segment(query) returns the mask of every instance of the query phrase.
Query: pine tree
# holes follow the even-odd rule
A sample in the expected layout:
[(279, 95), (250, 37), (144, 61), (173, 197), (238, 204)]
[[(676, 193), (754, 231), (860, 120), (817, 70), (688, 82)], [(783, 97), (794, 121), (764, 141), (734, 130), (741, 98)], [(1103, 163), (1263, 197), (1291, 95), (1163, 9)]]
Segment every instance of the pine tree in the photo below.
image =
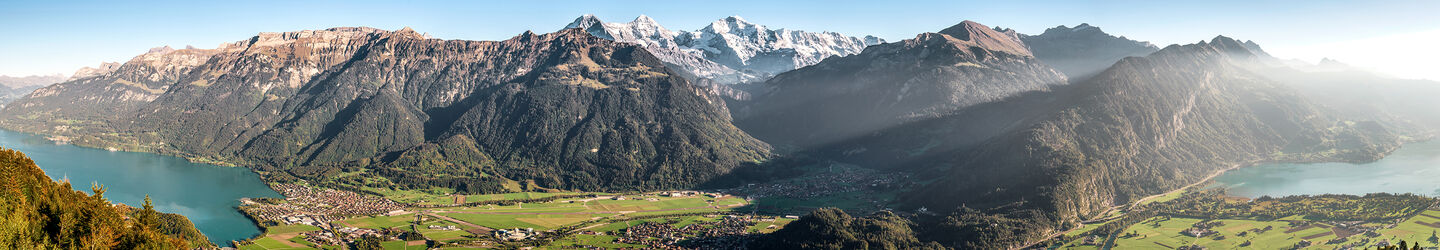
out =
[(154, 228), (158, 226), (159, 217), (158, 216), (158, 212), (154, 210), (150, 196), (147, 194), (142, 205), (142, 210), (138, 212), (137, 219), (138, 224), (146, 228)]

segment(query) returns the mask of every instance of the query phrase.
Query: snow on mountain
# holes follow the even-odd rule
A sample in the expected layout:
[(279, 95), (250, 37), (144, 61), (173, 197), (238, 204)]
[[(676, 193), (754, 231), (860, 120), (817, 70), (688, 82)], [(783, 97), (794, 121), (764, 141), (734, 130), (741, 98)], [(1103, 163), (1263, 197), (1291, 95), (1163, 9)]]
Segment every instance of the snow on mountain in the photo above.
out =
[(580, 28), (593, 35), (612, 40), (640, 44), (667, 63), (690, 74), (690, 78), (704, 78), (719, 83), (730, 84), (763, 81), (779, 73), (814, 64), (828, 57), (857, 54), (867, 46), (884, 43), (883, 39), (872, 36), (861, 38), (851, 37), (833, 32), (808, 32), (799, 30), (781, 29), (772, 30), (762, 25), (751, 23), (737, 16), (733, 16), (718, 20), (697, 31), (673, 31), (665, 28), (650, 17), (642, 15), (627, 23), (606, 23), (591, 15), (585, 15), (576, 19), (564, 28)]

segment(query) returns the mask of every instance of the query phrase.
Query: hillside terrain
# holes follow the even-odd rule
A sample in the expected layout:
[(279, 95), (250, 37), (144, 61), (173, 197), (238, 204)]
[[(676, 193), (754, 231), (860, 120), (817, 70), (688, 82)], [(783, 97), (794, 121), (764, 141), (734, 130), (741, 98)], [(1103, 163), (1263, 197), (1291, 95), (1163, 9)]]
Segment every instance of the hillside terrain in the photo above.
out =
[(435, 40), (410, 30), (389, 31), (367, 28), (335, 29), (263, 34), (214, 49), (154, 49), (109, 72), (45, 87), (0, 111), (0, 126), (20, 131), (66, 136), (75, 144), (180, 155), (194, 160), (252, 167), (276, 181), (289, 179), (332, 180), (339, 186), (440, 186), (464, 192), (496, 192), (543, 188), (602, 190), (636, 190), (692, 186), (746, 163), (766, 159), (769, 146), (734, 127), (719, 98), (681, 78), (638, 45), (614, 42), (572, 28), (545, 35), (526, 33), (504, 41)]
[(148, 198), (142, 208), (133, 208), (119, 204), (112, 204), (103, 197), (105, 189), (101, 186), (92, 187), (94, 195), (74, 190), (68, 181), (55, 182), (21, 152), (0, 148), (0, 173), (6, 173), (0, 179), (0, 215), (0, 248), (9, 249), (113, 248), (120, 249), (181, 249), (203, 247), (214, 248), (205, 236), (200, 233), (186, 217), (180, 215), (160, 213), (154, 210)]
[[(291, 199), (248, 201), (242, 210), (270, 229), (246, 246), (351, 244), (345, 240), (404, 245), (436, 239), (451, 246), (682, 247), (953, 249), (1017, 249), (1045, 243), (1074, 243), (1077, 230), (1095, 230), (1109, 242), (1172, 244), (1171, 240), (1116, 239), (1115, 231), (1142, 224), (1166, 227), (1181, 222), (1200, 228), (1211, 219), (1268, 221), (1301, 215), (1339, 228), (1344, 219), (1399, 226), (1428, 211), (1431, 200), (1413, 196), (1286, 198), (1328, 204), (1390, 203), (1380, 211), (1335, 209), (1282, 212), (1205, 206), (1294, 205), (1266, 201), (1228, 202), (1220, 195), (1185, 190), (1229, 169), (1270, 162), (1369, 162), (1382, 158), (1406, 142), (1432, 138), (1440, 128), (1434, 81), (1392, 79), (1333, 61), (1313, 65), (1275, 59), (1254, 42), (1220, 36), (1193, 44), (1157, 47), (1084, 24), (1029, 35), (968, 21), (896, 42), (824, 32), (771, 29), (730, 16), (695, 32), (668, 30), (644, 15), (628, 23), (606, 23), (586, 14), (553, 34), (524, 33), (502, 41), (442, 40), (415, 31), (350, 27), (262, 34), (213, 49), (159, 47), (123, 63), (83, 69), (66, 81), (35, 89), (0, 109), (0, 127), (84, 146), (177, 155), (193, 161), (250, 167)], [(109, 209), (101, 194), (88, 196), (52, 182), (18, 153), (6, 150), (13, 164), (0, 207), (18, 226), (8, 239), (61, 247), (102, 244), (208, 245), (182, 216), (154, 215), (153, 209)], [(80, 213), (101, 218), (77, 223), (100, 228), (89, 231), (48, 230), (74, 216), (42, 213)], [(54, 200), (76, 200), (78, 210), (52, 209)], [(382, 232), (382, 241), (354, 231), (360, 228)], [(293, 222), (295, 215), (313, 219), (315, 227)], [(810, 214), (797, 220), (774, 218), (798, 212)], [(1154, 229), (1134, 235), (1163, 235)]]
[(1017, 94), (995, 102), (976, 105), (934, 118), (906, 124), (811, 150), (840, 161), (937, 177), (928, 184), (902, 196), (899, 203), (911, 211), (924, 211), (914, 221), (921, 240), (935, 240), (954, 248), (1012, 248), (1027, 245), (1090, 218), (1097, 218), (1116, 206), (1195, 183), (1210, 175), (1229, 168), (1264, 161), (1374, 161), (1399, 146), (1403, 139), (1390, 127), (1374, 121), (1353, 120), (1313, 102), (1284, 85), (1240, 66), (1264, 55), (1231, 38), (1218, 37), (1208, 42), (1171, 46), (1145, 57), (1126, 58), (1093, 78), (1075, 84)]
[(971, 21), (966, 21), (935, 33), (921, 34), (912, 39), (869, 47), (860, 54), (830, 59), (815, 65), (784, 73), (758, 86), (752, 100), (734, 108), (738, 124), (748, 132), (773, 144), (804, 148), (844, 140), (910, 122), (931, 118), (970, 106), (999, 100), (1022, 92), (1046, 89), (1067, 83), (1065, 76), (1036, 60), (1014, 32), (1000, 32)]

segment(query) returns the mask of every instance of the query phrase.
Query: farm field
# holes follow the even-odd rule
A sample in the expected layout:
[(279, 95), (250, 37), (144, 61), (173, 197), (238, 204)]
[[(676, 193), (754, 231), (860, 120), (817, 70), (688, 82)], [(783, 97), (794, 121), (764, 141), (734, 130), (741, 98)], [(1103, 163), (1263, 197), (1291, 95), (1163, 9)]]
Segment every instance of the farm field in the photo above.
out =
[[(1431, 236), (1440, 230), (1440, 211), (1428, 210), (1416, 216), (1409, 218), (1393, 227), (1377, 230), (1379, 236), (1371, 237), (1355, 232), (1347, 232), (1328, 222), (1311, 221), (1299, 216), (1290, 217), (1269, 221), (1234, 219), (1212, 220), (1221, 224), (1212, 228), (1216, 234), (1198, 238), (1180, 233), (1205, 220), (1192, 218), (1169, 218), (1162, 216), (1153, 217), (1128, 227), (1114, 240), (1114, 249), (1172, 249), (1184, 246), (1200, 246), (1209, 249), (1233, 249), (1237, 248), (1272, 249), (1293, 247), (1302, 240), (1311, 242), (1312, 246), (1324, 249), (1337, 248), (1347, 244), (1365, 242), (1365, 246), (1373, 246), (1383, 240), (1393, 244), (1402, 240), (1412, 243), (1420, 243), (1422, 247), (1440, 246), (1440, 239), (1432, 241)], [(1083, 245), (1084, 238), (1077, 238), (1056, 248), (1059, 249), (1099, 249), (1098, 245)], [(1384, 228), (1384, 224), (1364, 222), (1363, 226), (1374, 226)], [(1343, 241), (1335, 241), (1341, 234), (1348, 238)], [(1098, 239), (1096, 243), (1103, 244), (1103, 239)], [(1292, 226), (1291, 221), (1301, 222)], [(1078, 236), (1083, 232), (1071, 232)]]
[[(747, 200), (732, 196), (716, 197), (695, 195), (674, 197), (653, 193), (621, 196), (612, 195), (565, 198), (552, 201), (535, 203), (514, 202), (493, 205), (445, 207), (408, 207), (401, 214), (353, 217), (331, 222), (332, 231), (347, 227), (375, 229), (388, 234), (392, 237), (401, 233), (415, 233), (424, 238), (441, 243), (443, 249), (466, 249), (449, 247), (477, 244), (477, 241), (494, 241), (490, 230), (520, 228), (531, 228), (537, 231), (553, 230), (576, 225), (589, 226), (579, 231), (612, 232), (643, 223), (669, 223), (677, 228), (696, 223), (719, 221), (719, 217), (698, 215), (719, 212), (750, 212)], [(304, 225), (269, 226), (265, 235), (249, 244), (243, 245), (241, 249), (312, 249), (313, 245), (299, 237), (301, 233), (323, 231), (321, 227)], [(639, 247), (639, 245), (615, 244), (616, 235), (590, 235), (577, 233), (557, 239), (551, 246), (572, 245), (587, 245), (609, 247)], [(465, 198), (468, 203), (478, 199), (502, 199), (506, 200), (533, 199), (580, 193), (537, 193), (532, 192), (476, 196), (470, 195)], [(750, 232), (771, 232), (794, 220), (781, 219), (761, 222), (749, 228)], [(405, 242), (393, 240), (381, 244), (387, 249), (405, 249)], [(412, 245), (408, 248), (420, 249), (425, 247)], [(570, 227), (566, 230), (572, 230), (581, 227)]]

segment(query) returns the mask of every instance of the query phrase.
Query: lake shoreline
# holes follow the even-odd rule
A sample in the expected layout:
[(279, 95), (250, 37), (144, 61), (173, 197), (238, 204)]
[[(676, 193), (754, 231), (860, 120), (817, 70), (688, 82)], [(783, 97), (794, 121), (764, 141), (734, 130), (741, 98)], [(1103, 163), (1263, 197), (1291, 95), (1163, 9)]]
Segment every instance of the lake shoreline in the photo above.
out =
[(1426, 185), (1433, 179), (1440, 178), (1440, 140), (1420, 140), (1404, 144), (1389, 152), (1383, 158), (1373, 161), (1359, 162), (1315, 161), (1309, 162), (1264, 162), (1255, 166), (1230, 170), (1216, 180), (1219, 187), (1230, 189), (1234, 196), (1254, 199), (1263, 196), (1280, 197), (1294, 195), (1311, 195), (1336, 194), (1363, 195), (1369, 193), (1409, 193), (1440, 198), (1440, 184)]
[[(57, 142), (47, 135), (0, 128), (4, 147), (26, 153), (53, 179), (67, 179), (75, 183), (100, 183), (107, 187), (106, 198), (118, 204), (141, 204), (140, 198), (148, 194), (156, 200), (156, 208), (162, 212), (185, 215), (216, 246), (227, 246), (231, 240), (263, 235), (262, 227), (238, 211), (239, 199), (247, 198), (280, 197), (279, 193), (253, 169), (204, 163), (181, 157), (150, 152), (122, 151), (71, 143)], [(71, 189), (89, 193), (88, 187), (77, 185)]]

